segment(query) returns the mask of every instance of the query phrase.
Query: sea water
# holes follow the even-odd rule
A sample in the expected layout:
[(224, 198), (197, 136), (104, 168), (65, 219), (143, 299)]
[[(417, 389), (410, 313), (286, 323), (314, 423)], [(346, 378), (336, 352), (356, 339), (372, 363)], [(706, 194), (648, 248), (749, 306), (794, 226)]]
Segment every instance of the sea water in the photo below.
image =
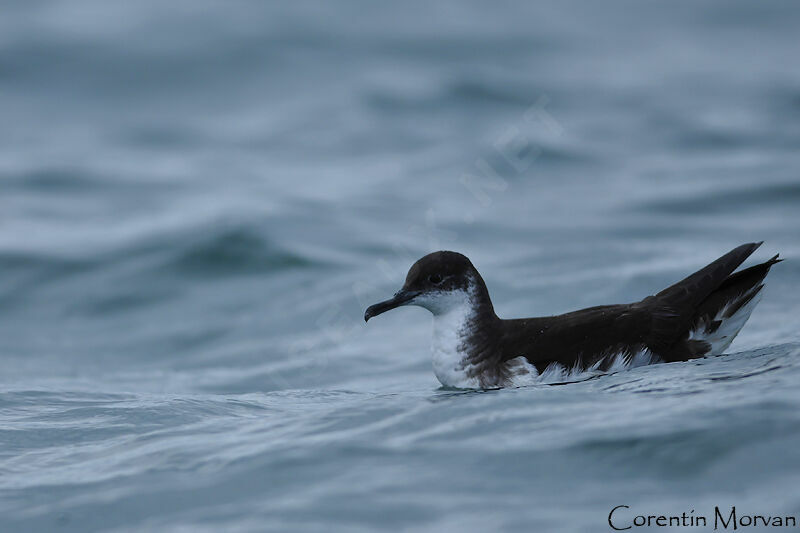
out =
[[(405, 2), (388, 5), (365, 2), (61, 2), (5, 1), (0, 23), (0, 532), (516, 531), (607, 531), (610, 511), (627, 527), (637, 515), (714, 515), (715, 507), (752, 515), (800, 515), (800, 238), (800, 69), (797, 61), (800, 6), (794, 2)], [(453, 249), (468, 255), (485, 278), (499, 315), (509, 318), (561, 313), (588, 306), (636, 301), (680, 279), (743, 242), (767, 241), (747, 265), (782, 252), (751, 319), (725, 356), (643, 367), (571, 384), (478, 392), (441, 389), (433, 374), (429, 349), (432, 318), (423, 309), (400, 309), (363, 324), (363, 309), (398, 290), (412, 261), (435, 249)]]

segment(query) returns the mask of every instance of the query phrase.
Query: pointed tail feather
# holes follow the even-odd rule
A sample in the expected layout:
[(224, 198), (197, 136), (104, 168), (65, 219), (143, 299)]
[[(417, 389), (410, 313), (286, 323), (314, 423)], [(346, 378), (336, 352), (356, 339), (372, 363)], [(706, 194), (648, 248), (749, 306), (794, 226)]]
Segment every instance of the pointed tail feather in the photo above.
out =
[(764, 279), (773, 265), (783, 261), (776, 255), (766, 262), (743, 270), (730, 276), (699, 305), (693, 319), (689, 338), (693, 341), (707, 342), (709, 355), (718, 355), (726, 350), (747, 321), (752, 311), (760, 300)]
[(756, 249), (762, 245), (763, 242), (744, 244), (734, 249), (698, 271), (679, 282), (658, 293), (655, 297), (677, 312), (694, 309), (714, 291), (722, 285), (726, 280)]
[[(681, 281), (642, 301), (646, 306), (651, 306), (652, 312), (651, 334), (647, 344), (655, 351), (664, 354), (671, 354), (677, 344), (684, 340), (692, 325), (698, 306), (724, 284), (733, 271), (764, 242), (741, 245)], [(699, 356), (707, 348), (700, 343), (693, 343), (690, 351), (697, 351)], [(678, 349), (677, 359), (683, 357), (683, 349)]]

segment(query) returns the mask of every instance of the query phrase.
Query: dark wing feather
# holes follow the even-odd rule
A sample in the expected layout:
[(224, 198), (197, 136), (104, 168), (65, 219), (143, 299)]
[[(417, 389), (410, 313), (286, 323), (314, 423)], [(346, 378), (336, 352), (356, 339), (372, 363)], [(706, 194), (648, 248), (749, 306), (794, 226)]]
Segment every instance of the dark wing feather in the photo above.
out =
[(541, 372), (553, 363), (558, 363), (567, 368), (579, 367), (586, 368), (602, 360), (605, 356), (644, 346), (645, 339), (643, 333), (648, 330), (649, 316), (642, 310), (626, 304), (594, 307), (556, 316), (514, 320), (503, 320), (503, 358), (507, 360), (522, 355)]
[(559, 363), (569, 368), (577, 366), (588, 367), (614, 353), (627, 352), (646, 347), (667, 360), (676, 360), (702, 356), (705, 347), (685, 343), (689, 328), (698, 321), (699, 313), (714, 314), (731, 296), (754, 288), (761, 282), (772, 264), (778, 261), (777, 256), (768, 262), (731, 275), (739, 265), (759, 247), (762, 243), (751, 243), (740, 246), (681, 281), (656, 294), (634, 304), (595, 307), (557, 316), (502, 321), (502, 358), (506, 360), (523, 355), (542, 372), (550, 363)]

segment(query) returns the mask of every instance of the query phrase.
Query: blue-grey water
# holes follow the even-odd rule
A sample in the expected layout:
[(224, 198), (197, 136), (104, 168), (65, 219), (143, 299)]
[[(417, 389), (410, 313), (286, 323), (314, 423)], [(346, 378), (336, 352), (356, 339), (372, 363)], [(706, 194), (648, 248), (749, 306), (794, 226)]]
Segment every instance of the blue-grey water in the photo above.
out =
[[(0, 21), (0, 532), (515, 531), (606, 531), (610, 508), (628, 504), (629, 514), (712, 513), (716, 505), (754, 514), (800, 514), (800, 61), (800, 3), (787, 1), (568, 2), (159, 2), (6, 0)], [(398, 289), (410, 264), (424, 253), (441, 248), (463, 251), (483, 273), (501, 317), (533, 316), (640, 299), (687, 275), (739, 243), (766, 240), (751, 263), (779, 252), (787, 259), (770, 273), (763, 300), (726, 356), (639, 368), (575, 384), (482, 392), (442, 390), (432, 373), (428, 349), (431, 317), (421, 309), (401, 309), (363, 325), (363, 309)]]

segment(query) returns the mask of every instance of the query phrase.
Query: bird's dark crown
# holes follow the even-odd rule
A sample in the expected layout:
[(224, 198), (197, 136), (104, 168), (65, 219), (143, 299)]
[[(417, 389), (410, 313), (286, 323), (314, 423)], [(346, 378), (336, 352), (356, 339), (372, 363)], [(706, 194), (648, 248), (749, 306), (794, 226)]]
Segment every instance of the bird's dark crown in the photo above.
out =
[(468, 258), (460, 253), (448, 251), (439, 251), (427, 255), (418, 260), (409, 270), (403, 289), (409, 291), (417, 291), (422, 292), (437, 291), (468, 290), (470, 280), (480, 276)]

